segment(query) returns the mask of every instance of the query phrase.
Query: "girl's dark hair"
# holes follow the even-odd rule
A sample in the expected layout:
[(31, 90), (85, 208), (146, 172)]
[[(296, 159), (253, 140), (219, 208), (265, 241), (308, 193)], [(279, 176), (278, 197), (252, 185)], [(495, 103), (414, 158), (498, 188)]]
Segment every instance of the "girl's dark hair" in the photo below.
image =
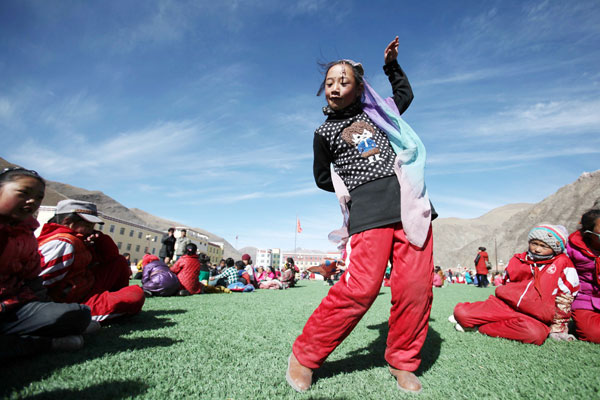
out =
[(235, 261), (230, 257), (225, 260), (227, 267), (231, 267), (235, 265)]
[(57, 214), (48, 220), (48, 223), (54, 223), (62, 225), (65, 225), (67, 220), (72, 223), (76, 223), (84, 220), (83, 219), (83, 218), (76, 213), (70, 213), (66, 214)]
[(582, 215), (581, 220), (581, 227), (580, 231), (582, 236), (586, 230), (593, 231), (595, 227), (595, 223), (598, 218), (600, 218), (600, 209), (591, 209)]
[(235, 262), (235, 265), (238, 270), (245, 269), (246, 266), (247, 265), (242, 262), (244, 261), (239, 260)]
[(186, 246), (185, 251), (186, 255), (195, 255), (197, 252), (197, 248), (196, 244), (192, 243), (188, 243)]
[(288, 257), (286, 260), (286, 262), (290, 264), (290, 265), (294, 265), (294, 261), (292, 257)]
[(45, 180), (35, 171), (26, 169), (19, 167), (10, 167), (3, 169), (0, 173), (0, 187), (8, 182), (12, 182), (19, 177), (29, 177), (37, 179), (45, 188)]
[(479, 247), (478, 250), (482, 251), (486, 251), (486, 248), (484, 247)]
[(319, 62), (318, 64), (321, 71), (323, 75), (323, 80), (316, 95), (319, 96), (322, 94), (325, 88), (325, 82), (327, 75), (328, 71), (334, 66), (340, 64), (345, 64), (351, 67), (354, 77), (356, 81), (357, 85), (362, 85), (364, 72), (362, 65), (348, 60), (339, 60), (334, 62), (323, 63)]

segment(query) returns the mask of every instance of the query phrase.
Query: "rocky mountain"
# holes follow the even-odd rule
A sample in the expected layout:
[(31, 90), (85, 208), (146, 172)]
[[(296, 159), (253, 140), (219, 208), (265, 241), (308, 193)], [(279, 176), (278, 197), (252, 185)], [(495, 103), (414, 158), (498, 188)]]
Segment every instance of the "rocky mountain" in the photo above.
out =
[(446, 268), (459, 265), (471, 267), (479, 246), (485, 246), (494, 265), (496, 260), (506, 263), (514, 253), (525, 251), (528, 232), (535, 225), (543, 222), (564, 225), (570, 233), (576, 230), (582, 214), (593, 206), (600, 197), (600, 170), (589, 173), (583, 173), (576, 181), (561, 188), (557, 192), (536, 204), (513, 204), (495, 209), (477, 219), (442, 218), (433, 222), (434, 236), (434, 262)]

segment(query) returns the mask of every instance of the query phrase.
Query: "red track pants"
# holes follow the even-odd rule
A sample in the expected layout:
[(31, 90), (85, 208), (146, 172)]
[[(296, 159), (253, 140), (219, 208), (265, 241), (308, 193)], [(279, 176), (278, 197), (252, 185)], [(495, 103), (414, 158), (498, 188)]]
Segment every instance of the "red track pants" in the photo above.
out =
[(577, 309), (573, 311), (573, 318), (575, 322), (577, 336), (581, 340), (596, 343), (600, 343), (600, 313), (590, 310)]
[(312, 369), (319, 368), (328, 356), (350, 333), (373, 303), (379, 293), (387, 264), (391, 255), (393, 266), (391, 280), (392, 304), (389, 321), (389, 329), (385, 359), (394, 368), (411, 371), (416, 371), (421, 361), (420, 352), (427, 334), (429, 314), (431, 309), (433, 269), (431, 228), (426, 242), (422, 249), (409, 244), (400, 223), (390, 225), (365, 231), (351, 236), (347, 248), (346, 270), (338, 282), (334, 285), (308, 320), (301, 335), (297, 338), (293, 346), (293, 353), (302, 365)]
[(542, 345), (550, 332), (550, 327), (538, 320), (525, 314), (515, 311), (505, 303), (496, 297), (492, 295), (485, 301), (470, 303), (460, 303), (455, 306), (454, 311), (454, 316), (457, 321), (462, 327), (467, 328), (479, 327), (479, 332), (494, 337), (500, 337), (538, 345)]
[(130, 315), (137, 314), (141, 309), (144, 303), (145, 297), (142, 288), (136, 285), (129, 286), (129, 268), (124, 260), (118, 259), (112, 262), (103, 264), (95, 275), (95, 284), (90, 292), (90, 296), (83, 304), (87, 305), (91, 308), (92, 320), (100, 321), (124, 315)]

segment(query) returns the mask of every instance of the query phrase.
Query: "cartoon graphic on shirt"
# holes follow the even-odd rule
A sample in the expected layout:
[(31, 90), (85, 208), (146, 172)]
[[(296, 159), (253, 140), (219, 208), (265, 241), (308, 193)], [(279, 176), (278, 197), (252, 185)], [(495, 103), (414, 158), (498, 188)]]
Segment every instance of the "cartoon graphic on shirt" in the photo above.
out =
[(357, 121), (342, 131), (342, 139), (351, 145), (355, 145), (358, 151), (361, 155), (361, 157), (368, 159), (369, 163), (372, 164), (380, 160), (380, 151), (376, 143), (373, 139), (374, 131), (373, 127), (364, 121)]

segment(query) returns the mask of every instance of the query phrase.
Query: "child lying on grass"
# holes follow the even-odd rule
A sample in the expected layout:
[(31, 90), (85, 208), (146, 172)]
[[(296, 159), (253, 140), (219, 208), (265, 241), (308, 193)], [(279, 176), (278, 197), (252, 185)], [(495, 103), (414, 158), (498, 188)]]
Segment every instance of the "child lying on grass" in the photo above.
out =
[(541, 345), (549, 335), (555, 340), (572, 340), (572, 336), (568, 335), (567, 323), (571, 312), (570, 305), (579, 288), (579, 282), (577, 273), (570, 259), (564, 254), (568, 233), (562, 225), (537, 225), (528, 234), (529, 247), (527, 252), (514, 255), (506, 269), (505, 284), (496, 288), (495, 295), (490, 296), (486, 301), (457, 304), (449, 321), (455, 323), (458, 331), (478, 328), (479, 332), (491, 336), (504, 338)]

